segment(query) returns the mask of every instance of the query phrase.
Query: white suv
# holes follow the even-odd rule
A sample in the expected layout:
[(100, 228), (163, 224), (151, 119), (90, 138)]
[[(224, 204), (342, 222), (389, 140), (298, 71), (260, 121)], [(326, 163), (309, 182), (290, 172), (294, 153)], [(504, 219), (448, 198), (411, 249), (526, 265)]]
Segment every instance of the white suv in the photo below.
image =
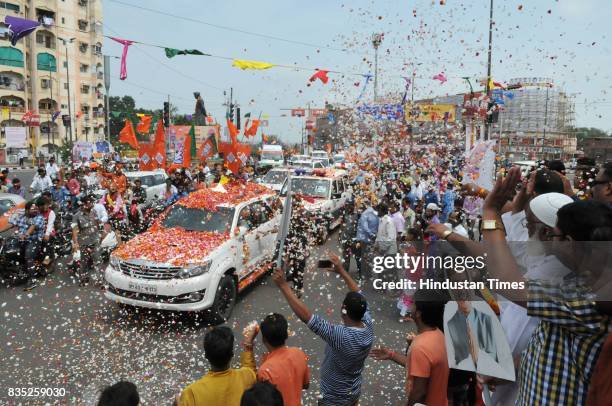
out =
[(225, 185), (226, 194), (215, 188), (197, 191), (182, 199), (164, 213), (151, 229), (129, 241), (112, 253), (110, 263), (105, 272), (105, 280), (108, 285), (104, 296), (113, 301), (133, 306), (178, 311), (200, 311), (208, 309), (217, 320), (226, 320), (230, 317), (238, 293), (255, 281), (269, 269), (274, 252), (280, 214), (272, 209), (270, 203), (276, 198), (273, 191), (255, 183), (235, 184)]
[[(314, 215), (317, 226), (317, 239), (322, 243), (326, 241), (330, 230), (334, 229), (341, 224), (344, 207), (352, 194), (349, 188), (346, 172), (342, 170), (328, 169), (315, 169), (310, 173), (303, 175), (292, 175), (292, 194), (298, 194), (303, 197), (305, 209), (309, 212)], [(281, 189), (280, 196), (286, 196), (287, 186), (287, 180)]]

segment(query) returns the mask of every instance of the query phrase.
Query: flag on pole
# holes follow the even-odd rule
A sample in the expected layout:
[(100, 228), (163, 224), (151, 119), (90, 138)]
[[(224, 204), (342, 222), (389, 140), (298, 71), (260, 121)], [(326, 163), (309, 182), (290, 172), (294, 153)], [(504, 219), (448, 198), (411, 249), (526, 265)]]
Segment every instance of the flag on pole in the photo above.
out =
[(257, 132), (259, 126), (260, 120), (254, 119), (253, 118), (251, 126), (247, 128), (245, 125), (245, 128), (244, 135), (248, 137), (249, 136), (255, 136)]
[(152, 120), (152, 116), (147, 115), (143, 115), (141, 116), (140, 117), (140, 121), (137, 125), (137, 132), (144, 135), (149, 133), (151, 125)]
[(124, 128), (120, 131), (119, 136), (119, 141), (123, 143), (127, 143), (135, 149), (139, 149), (139, 144), (135, 134), (132, 122), (126, 118)]
[(230, 137), (232, 144), (235, 144), (237, 141), (237, 137), (239, 133), (239, 131), (231, 120), (228, 119), (227, 121), (227, 125), (229, 132)]

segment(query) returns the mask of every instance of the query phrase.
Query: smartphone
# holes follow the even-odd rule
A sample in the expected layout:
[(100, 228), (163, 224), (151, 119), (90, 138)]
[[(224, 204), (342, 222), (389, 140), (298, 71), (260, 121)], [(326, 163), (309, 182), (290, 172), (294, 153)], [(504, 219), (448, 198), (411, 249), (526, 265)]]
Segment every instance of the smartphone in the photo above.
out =
[(318, 268), (326, 269), (333, 268), (333, 262), (332, 264), (331, 260), (319, 260), (318, 263)]

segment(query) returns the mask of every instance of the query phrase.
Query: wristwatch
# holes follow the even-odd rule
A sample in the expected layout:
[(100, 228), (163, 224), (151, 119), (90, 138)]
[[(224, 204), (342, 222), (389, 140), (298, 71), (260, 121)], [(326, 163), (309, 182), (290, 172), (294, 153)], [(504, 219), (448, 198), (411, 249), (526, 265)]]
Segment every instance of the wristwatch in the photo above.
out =
[(447, 239), (449, 235), (453, 233), (453, 231), (449, 229), (445, 230), (441, 235), (441, 238), (445, 240)]
[(488, 230), (500, 230), (504, 231), (505, 230), (502, 223), (500, 221), (493, 219), (486, 219), (482, 221), (482, 229), (483, 231)]

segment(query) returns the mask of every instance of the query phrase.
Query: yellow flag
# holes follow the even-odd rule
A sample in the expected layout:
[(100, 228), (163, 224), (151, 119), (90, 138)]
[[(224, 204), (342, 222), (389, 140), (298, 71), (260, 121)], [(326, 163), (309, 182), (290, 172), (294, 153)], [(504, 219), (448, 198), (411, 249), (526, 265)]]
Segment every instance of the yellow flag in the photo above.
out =
[(232, 65), (237, 68), (244, 70), (248, 69), (263, 70), (271, 68), (276, 65), (269, 63), (257, 61), (250, 61), (244, 60), (234, 59)]
[(267, 114), (263, 114), (261, 118), (264, 120), (268, 120), (269, 119), (269, 115)]
[(8, 108), (2, 108), (2, 120), (8, 120), (10, 117), (10, 112)]

